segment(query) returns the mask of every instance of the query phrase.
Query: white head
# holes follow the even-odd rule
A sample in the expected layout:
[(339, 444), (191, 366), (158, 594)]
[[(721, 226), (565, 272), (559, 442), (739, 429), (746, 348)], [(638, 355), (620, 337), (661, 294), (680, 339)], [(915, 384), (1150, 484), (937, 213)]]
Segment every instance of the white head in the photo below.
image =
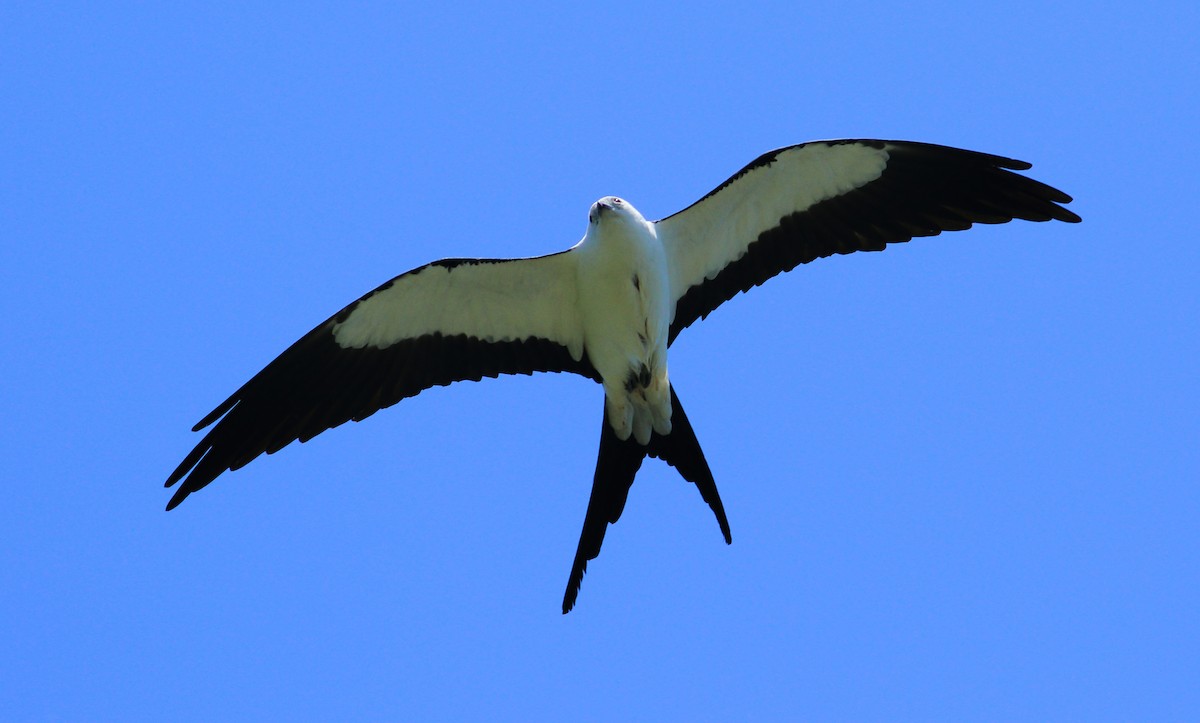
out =
[(622, 222), (640, 225), (647, 222), (638, 210), (626, 201), (615, 196), (607, 196), (593, 203), (589, 211), (589, 230), (595, 227), (602, 221), (606, 225), (618, 219)]

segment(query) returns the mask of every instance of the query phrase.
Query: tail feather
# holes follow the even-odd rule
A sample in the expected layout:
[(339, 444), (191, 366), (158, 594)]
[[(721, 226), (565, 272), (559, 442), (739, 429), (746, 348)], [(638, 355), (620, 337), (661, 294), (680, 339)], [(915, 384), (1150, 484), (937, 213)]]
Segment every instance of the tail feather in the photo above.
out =
[(649, 444), (643, 446), (633, 437), (623, 441), (618, 438), (604, 415), (592, 491), (563, 602), (563, 614), (569, 612), (575, 604), (588, 561), (598, 557), (608, 525), (616, 522), (622, 513), (636, 474), (647, 455), (663, 460), (678, 470), (684, 479), (695, 484), (716, 517), (727, 544), (731, 542), (730, 528), (715, 482), (698, 441), (672, 386), (670, 390), (672, 407), (672, 432), (667, 435), (652, 434)]
[(727, 545), (732, 542), (730, 529), (724, 508), (715, 481), (693, 429), (672, 386), (670, 390), (672, 407), (672, 433), (666, 436), (654, 435), (648, 447), (649, 455), (664, 461), (676, 469), (686, 481), (695, 484), (703, 499), (713, 511)]

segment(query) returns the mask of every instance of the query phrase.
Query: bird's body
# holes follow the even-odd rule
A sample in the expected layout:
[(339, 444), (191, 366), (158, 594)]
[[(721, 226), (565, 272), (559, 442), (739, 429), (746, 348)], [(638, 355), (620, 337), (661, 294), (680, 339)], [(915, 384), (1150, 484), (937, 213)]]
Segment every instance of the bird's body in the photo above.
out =
[(668, 337), (672, 308), (666, 255), (653, 225), (628, 203), (612, 196), (594, 203), (585, 237), (574, 250), (586, 355), (599, 374), (605, 391), (607, 417), (618, 438), (625, 441), (632, 433), (641, 445), (648, 444), (652, 430), (664, 435), (671, 433), (671, 415), (667, 361)]
[(598, 555), (607, 525), (619, 519), (636, 472), (647, 455), (665, 460), (696, 486), (716, 516), (727, 543), (731, 534), (713, 477), (668, 374), (669, 346), (682, 330), (732, 297), (792, 268), (823, 256), (884, 248), (887, 244), (1014, 218), (1076, 222), (1080, 218), (1058, 204), (1072, 200), (1064, 193), (1017, 173), (1029, 164), (998, 156), (911, 142), (848, 140), (802, 144), (764, 154), (693, 205), (659, 221), (648, 221), (629, 202), (609, 195), (591, 206), (585, 238), (567, 251), (530, 259), (446, 259), (400, 275), (348, 306), (305, 335), (196, 425), (195, 431), (217, 422), (166, 481), (168, 487), (182, 480), (168, 510), (224, 472), (350, 420), (358, 421), (428, 387), (508, 373), (569, 370), (602, 383), (605, 401), (593, 488), (563, 604), (564, 613), (572, 607), (588, 561)]

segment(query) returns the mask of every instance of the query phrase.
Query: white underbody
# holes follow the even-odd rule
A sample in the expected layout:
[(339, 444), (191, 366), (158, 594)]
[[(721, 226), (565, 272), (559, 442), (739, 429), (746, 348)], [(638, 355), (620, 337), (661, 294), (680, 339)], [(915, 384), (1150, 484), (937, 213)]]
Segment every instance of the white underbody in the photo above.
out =
[(652, 225), (627, 203), (609, 196), (593, 206), (587, 234), (573, 252), (577, 259), (579, 303), (586, 355), (602, 378), (606, 397), (606, 415), (618, 438), (625, 440), (632, 436), (641, 444), (649, 444), (652, 431), (666, 436), (671, 430), (671, 405), (667, 361), (668, 342), (672, 308), (667, 257)]

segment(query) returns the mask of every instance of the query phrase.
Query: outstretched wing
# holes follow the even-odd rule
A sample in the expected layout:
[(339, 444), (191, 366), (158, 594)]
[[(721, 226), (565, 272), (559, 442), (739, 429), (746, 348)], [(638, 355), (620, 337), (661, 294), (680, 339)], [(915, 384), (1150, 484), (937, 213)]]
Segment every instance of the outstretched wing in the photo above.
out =
[(834, 140), (793, 146), (765, 153), (689, 208), (655, 223), (667, 252), (675, 311), (669, 338), (673, 341), (680, 331), (730, 298), (798, 265), (834, 254), (882, 250), (888, 244), (970, 227), (974, 223), (1004, 223), (1016, 218), (1032, 221), (1081, 221), (1077, 215), (1059, 205), (1073, 200), (1066, 193), (1011, 171), (1031, 168), (1029, 163), (998, 156), (923, 143), (871, 140)]
[(432, 386), (501, 375), (545, 371), (578, 373), (599, 380), (584, 354), (581, 324), (577, 314), (575, 260), (569, 251), (531, 259), (493, 260), (452, 259), (435, 262), (398, 276), (349, 305), (305, 335), (193, 427), (194, 432), (217, 422), (167, 480), (167, 487), (184, 480), (166, 507), (170, 510), (225, 471), (240, 468), (263, 453), (272, 454), (298, 438), (302, 442), (349, 420), (360, 421), (377, 411)]

